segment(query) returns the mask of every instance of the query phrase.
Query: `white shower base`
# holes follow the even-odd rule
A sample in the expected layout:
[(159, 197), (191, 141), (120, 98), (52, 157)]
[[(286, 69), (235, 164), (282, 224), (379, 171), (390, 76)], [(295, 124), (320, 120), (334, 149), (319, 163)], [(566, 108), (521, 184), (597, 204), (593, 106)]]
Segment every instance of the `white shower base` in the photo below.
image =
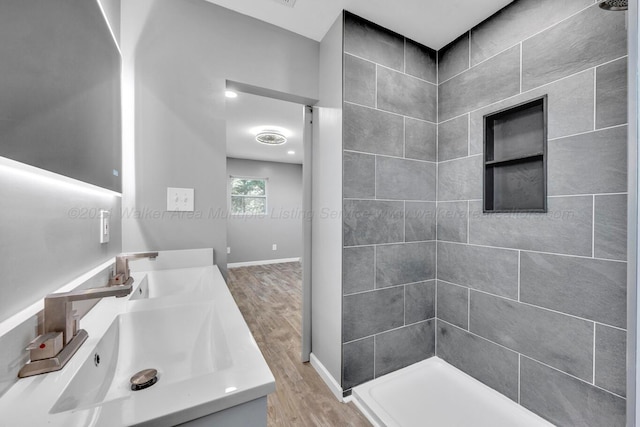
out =
[(388, 427), (537, 427), (553, 425), (499, 393), (438, 358), (434, 357), (429, 359), (355, 387), (352, 394), (355, 403), (375, 425)]

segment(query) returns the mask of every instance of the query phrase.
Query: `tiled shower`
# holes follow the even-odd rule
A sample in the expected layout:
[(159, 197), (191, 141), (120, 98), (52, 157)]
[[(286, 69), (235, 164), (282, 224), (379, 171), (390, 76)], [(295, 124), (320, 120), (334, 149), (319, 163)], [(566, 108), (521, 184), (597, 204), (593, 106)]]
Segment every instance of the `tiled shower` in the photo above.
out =
[[(342, 388), (346, 391), (359, 384), (435, 355), (441, 358), (536, 413), (560, 426), (625, 425), (627, 128), (626, 101), (626, 14), (602, 11), (592, 0), (518, 0), (437, 52), (348, 13), (344, 17), (343, 194), (343, 368)], [(483, 116), (547, 94), (547, 213), (483, 213)]]

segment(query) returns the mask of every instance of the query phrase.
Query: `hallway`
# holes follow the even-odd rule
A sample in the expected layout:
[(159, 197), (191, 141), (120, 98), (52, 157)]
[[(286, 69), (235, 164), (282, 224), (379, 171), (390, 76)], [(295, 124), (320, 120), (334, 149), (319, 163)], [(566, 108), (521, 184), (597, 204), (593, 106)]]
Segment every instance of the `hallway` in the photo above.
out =
[(300, 362), (301, 326), (301, 263), (283, 263), (230, 269), (228, 286), (255, 338), (276, 380), (276, 392), (268, 395), (268, 426), (320, 426), (324, 427), (345, 426), (366, 426), (370, 425), (352, 403), (344, 404), (338, 402), (310, 364)]

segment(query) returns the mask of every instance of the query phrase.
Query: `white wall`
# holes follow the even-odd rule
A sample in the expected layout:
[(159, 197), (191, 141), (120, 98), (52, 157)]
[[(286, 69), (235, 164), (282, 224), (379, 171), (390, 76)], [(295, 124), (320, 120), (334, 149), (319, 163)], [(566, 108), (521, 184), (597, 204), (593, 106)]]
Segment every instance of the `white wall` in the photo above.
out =
[(328, 371), (337, 384), (341, 384), (341, 343), (342, 279), (341, 275), (342, 261), (342, 151), (342, 57), (343, 19), (341, 14), (322, 41), (320, 47), (320, 101), (314, 112), (312, 204), (314, 215), (312, 229), (312, 352)]
[[(228, 263), (259, 261), (276, 259), (297, 258), (302, 257), (302, 221), (304, 213), (302, 207), (302, 165), (298, 164), (283, 163), (227, 158), (227, 171), (229, 176), (242, 177), (267, 178), (267, 214), (242, 216), (230, 215), (228, 219), (227, 244), (231, 251), (227, 258)], [(277, 244), (277, 251), (272, 250), (272, 244)]]
[[(250, 18), (201, 0), (137, 0), (122, 3), (122, 45), (124, 66), (123, 98), (129, 109), (124, 118), (125, 141), (123, 247), (127, 251), (213, 247), (223, 271), (226, 264), (226, 198), (225, 83), (228, 79), (310, 98), (317, 98), (318, 64), (318, 43), (257, 20)], [(195, 215), (177, 215), (165, 212), (166, 190), (168, 186), (195, 188)]]

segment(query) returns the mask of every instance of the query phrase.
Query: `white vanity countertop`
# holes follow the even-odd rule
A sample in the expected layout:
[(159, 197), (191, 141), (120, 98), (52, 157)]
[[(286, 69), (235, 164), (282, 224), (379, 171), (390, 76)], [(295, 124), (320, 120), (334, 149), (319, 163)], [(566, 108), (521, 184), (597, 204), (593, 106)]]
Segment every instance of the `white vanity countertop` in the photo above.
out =
[[(89, 333), (89, 338), (61, 371), (21, 379), (0, 398), (0, 427), (8, 427), (45, 425), (56, 426), (121, 426), (138, 425), (171, 426), (199, 418), (267, 395), (275, 390), (275, 380), (216, 265), (197, 268), (210, 269), (207, 273), (212, 279), (212, 291), (207, 298), (196, 298), (192, 295), (182, 295), (172, 298), (143, 299), (134, 301), (127, 298), (105, 298), (80, 321), (80, 326)], [(212, 324), (202, 328), (205, 334), (211, 329), (215, 329), (215, 337), (222, 337), (224, 352), (218, 352), (215, 341), (204, 348), (183, 348), (184, 363), (189, 365), (196, 351), (207, 351), (206, 357), (217, 357), (223, 354), (230, 355), (224, 363), (206, 373), (172, 381), (160, 379), (156, 385), (144, 390), (133, 392), (123, 392), (122, 396), (92, 405), (81, 405), (76, 409), (61, 411), (51, 411), (61, 395), (87, 360), (92, 360), (100, 340), (120, 314), (128, 315), (157, 310), (190, 307), (206, 307), (206, 311), (215, 313), (206, 320)], [(148, 333), (161, 339), (167, 329), (179, 331), (183, 328), (195, 328), (187, 319), (171, 318)], [(134, 293), (146, 280), (146, 273), (135, 273)], [(162, 345), (171, 346), (172, 342), (162, 342)]]

